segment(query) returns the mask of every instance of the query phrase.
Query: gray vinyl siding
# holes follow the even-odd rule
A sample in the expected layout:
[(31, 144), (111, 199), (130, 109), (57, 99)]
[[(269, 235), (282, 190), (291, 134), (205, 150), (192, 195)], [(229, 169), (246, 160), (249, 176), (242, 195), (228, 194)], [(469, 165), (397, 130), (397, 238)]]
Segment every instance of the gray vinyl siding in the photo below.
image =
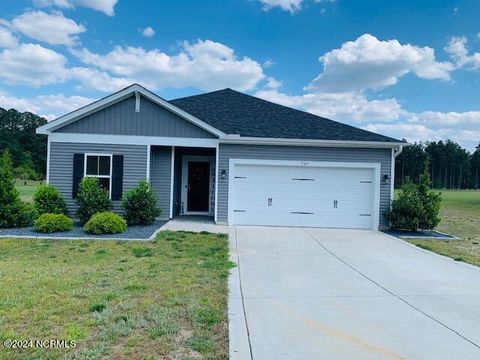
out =
[[(227, 222), (228, 214), (228, 176), (223, 180), (221, 176), (221, 172), (224, 168), (229, 174), (229, 158), (238, 159), (288, 160), (309, 161), (325, 161), (362, 162), (381, 163), (381, 176), (386, 175), (391, 175), (391, 149), (385, 149), (334, 148), (280, 146), (244, 145), (220, 144), (219, 151), (219, 168), (217, 169), (218, 183), (218, 207), (217, 222), (222, 223)], [(386, 212), (390, 206), (390, 184), (381, 182), (380, 189), (380, 208), (379, 223), (381, 227), (387, 227), (389, 224), (385, 217)]]
[(56, 130), (56, 132), (67, 133), (100, 134), (148, 136), (177, 137), (200, 138), (215, 138), (215, 136), (179, 116), (149, 100), (141, 96), (140, 105), (140, 112), (135, 112), (135, 97), (133, 96), (86, 116), (83, 118)]
[[(50, 149), (50, 163), (49, 182), (58, 188), (65, 198), (69, 214), (74, 216), (77, 208), (75, 201), (72, 197), (73, 163), (73, 158), (75, 153), (91, 153), (124, 155), (123, 183), (123, 193), (135, 187), (141, 179), (145, 179), (146, 175), (147, 151), (147, 147), (143, 145), (118, 145), (56, 142), (51, 142)], [(121, 211), (120, 206), (120, 201), (114, 201), (114, 211)]]
[(170, 217), (170, 199), (171, 193), (170, 189), (171, 185), (171, 158), (172, 152), (171, 147), (152, 147), (151, 156), (151, 170), (150, 174), (151, 184), (159, 200), (159, 205), (162, 210), (161, 216), (159, 217), (166, 219)]

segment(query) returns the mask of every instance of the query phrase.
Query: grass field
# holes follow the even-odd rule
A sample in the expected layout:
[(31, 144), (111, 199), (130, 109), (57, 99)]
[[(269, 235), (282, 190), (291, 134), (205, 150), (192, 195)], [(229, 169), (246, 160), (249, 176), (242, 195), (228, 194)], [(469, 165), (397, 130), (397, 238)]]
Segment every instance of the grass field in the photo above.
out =
[(480, 266), (480, 191), (460, 191), (450, 190), (448, 191), (442, 191), (442, 197), (441, 214), (442, 220), (437, 229), (443, 232), (461, 237), (462, 241), (454, 240), (450, 241), (426, 240), (411, 240), (410, 242), (422, 247), (453, 258), (459, 261), (463, 261)]
[(17, 179), (15, 182), (15, 187), (19, 190), (21, 195), (21, 199), (27, 202), (32, 202), (33, 195), (37, 187), (40, 183), (40, 181), (23, 180)]
[[(209, 359), (227, 359), (228, 353), (227, 298), (227, 280), (230, 267), (227, 236), (203, 233), (199, 234), (183, 232), (162, 232), (153, 243), (101, 241), (53, 241), (0, 239), (0, 359)], [(1, 346), (5, 339), (76, 340), (76, 347), (72, 349), (7, 349)]]

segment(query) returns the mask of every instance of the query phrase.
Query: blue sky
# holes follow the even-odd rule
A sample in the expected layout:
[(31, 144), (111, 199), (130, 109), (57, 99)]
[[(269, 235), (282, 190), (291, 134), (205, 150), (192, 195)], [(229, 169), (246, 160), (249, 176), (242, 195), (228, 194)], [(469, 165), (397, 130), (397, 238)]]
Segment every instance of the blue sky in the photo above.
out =
[(229, 87), (270, 100), (364, 128), (411, 141), (437, 140), (450, 138), (473, 150), (480, 140), (480, 1), (441, 1), (271, 0), (140, 1), (114, 0), (26, 0), (0, 2), (0, 106), (32, 111), (51, 119), (137, 81), (167, 99)]

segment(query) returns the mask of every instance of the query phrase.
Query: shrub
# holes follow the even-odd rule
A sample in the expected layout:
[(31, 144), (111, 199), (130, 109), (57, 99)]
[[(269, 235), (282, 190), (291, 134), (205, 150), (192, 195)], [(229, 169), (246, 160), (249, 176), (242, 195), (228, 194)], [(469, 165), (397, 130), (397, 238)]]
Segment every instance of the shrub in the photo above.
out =
[(31, 225), (35, 217), (35, 211), (31, 206), (20, 199), (20, 195), (18, 191), (15, 187), (14, 178), (12, 159), (9, 151), (7, 148), (0, 157), (0, 228), (22, 227)]
[(65, 200), (56, 187), (48, 184), (40, 184), (33, 196), (35, 211), (40, 215), (48, 213), (53, 214), (66, 214), (67, 210)]
[(112, 212), (102, 212), (92, 215), (92, 216), (83, 227), (86, 232), (98, 235), (101, 234), (110, 234), (121, 233), (125, 231), (127, 227), (127, 223), (123, 218), (116, 214)]
[(421, 214), (423, 211), (423, 206), (419, 196), (417, 186), (408, 179), (405, 184), (404, 184), (398, 198), (392, 202), (391, 210), (388, 217), (391, 222), (393, 227), (399, 229), (406, 229), (414, 231), (419, 228)]
[(148, 225), (154, 223), (157, 216), (161, 215), (161, 210), (158, 206), (158, 201), (154, 191), (147, 181), (143, 180), (139, 182), (137, 187), (127, 192), (123, 197), (121, 206), (125, 211), (124, 217), (129, 225)]
[(77, 211), (77, 215), (80, 219), (81, 223), (85, 224), (94, 214), (112, 210), (112, 203), (109, 197), (108, 191), (101, 187), (97, 178), (89, 177), (85, 177), (80, 182), (76, 201), (79, 207)]
[[(393, 227), (399, 229), (407, 229), (413, 231), (420, 229), (433, 229), (440, 221), (439, 212), (440, 208), (441, 196), (439, 193), (432, 192), (430, 188), (430, 179), (426, 169), (421, 177), (419, 185), (416, 185), (408, 179), (401, 191), (398, 198), (392, 202), (392, 206), (387, 218), (391, 221)], [(428, 165), (424, 167), (428, 170)]]
[(419, 228), (424, 229), (433, 229), (440, 223), (441, 219), (439, 215), (440, 211), (441, 199), (441, 194), (431, 191), (431, 183), (429, 174), (427, 170), (428, 168), (428, 164), (426, 164), (425, 169), (423, 173), (420, 178), (418, 189), (419, 196), (424, 208), (422, 215), (419, 222)]
[(47, 233), (59, 232), (73, 230), (73, 222), (70, 218), (63, 214), (43, 213), (35, 222), (35, 227), (36, 231)]

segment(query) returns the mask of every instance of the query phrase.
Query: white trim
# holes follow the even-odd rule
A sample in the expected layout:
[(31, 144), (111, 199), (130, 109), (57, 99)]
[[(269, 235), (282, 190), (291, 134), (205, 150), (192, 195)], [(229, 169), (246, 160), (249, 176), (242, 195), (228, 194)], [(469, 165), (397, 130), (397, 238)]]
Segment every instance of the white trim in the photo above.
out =
[(175, 106), (141, 86), (137, 84), (133, 84), (122, 90), (110, 95), (54, 120), (36, 129), (36, 134), (48, 134), (79, 119), (127, 98), (136, 92), (144, 96), (148, 99), (154, 102), (208, 132), (217, 136), (224, 136), (226, 134), (201, 120)]
[(332, 147), (344, 147), (363, 148), (367, 147), (376, 148), (395, 148), (401, 146), (407, 146), (407, 143), (389, 142), (361, 141), (335, 140), (296, 139), (274, 138), (248, 137), (243, 137), (231, 135), (228, 135), (220, 138), (220, 143), (225, 144), (240, 144), (263, 145), (299, 146), (309, 146)]
[(218, 206), (218, 197), (219, 169), (219, 146), (217, 143), (215, 158), (215, 199), (214, 216), (214, 220), (215, 224), (217, 222)]
[(171, 155), (171, 172), (170, 191), (170, 203), (169, 218), (172, 219), (173, 217), (173, 205), (174, 185), (175, 165), (175, 146), (172, 146), (171, 149), (172, 150)]
[(147, 145), (146, 163), (146, 181), (149, 182), (150, 182), (151, 161), (151, 145)]
[(140, 95), (138, 91), (135, 91), (135, 112), (138, 113), (140, 112)]
[(234, 186), (233, 182), (235, 177), (235, 165), (270, 165), (277, 166), (326, 167), (349, 168), (365, 168), (374, 170), (374, 191), (373, 198), (374, 212), (372, 226), (372, 230), (378, 230), (379, 226), (380, 206), (380, 177), (381, 163), (351, 162), (335, 162), (301, 161), (279, 160), (242, 159), (237, 159), (229, 158), (229, 177), (228, 200), (228, 216), (227, 221), (228, 225), (233, 225), (234, 220), (233, 205), (235, 200), (234, 197), (234, 193), (232, 190)]
[(65, 133), (52, 133), (48, 136), (53, 142), (86, 143), (116, 144), (127, 145), (148, 145), (171, 146), (199, 147), (206, 148), (216, 148), (218, 144), (218, 139), (192, 138), (168, 137), (142, 136), (120, 135), (81, 134)]
[(51, 141), (50, 137), (48, 137), (47, 142), (47, 155), (46, 174), (46, 183), (49, 184), (50, 178), (50, 164), (51, 146)]
[[(111, 199), (112, 188), (113, 182), (112, 183), (113, 163), (113, 154), (103, 153), (84, 153), (84, 173), (83, 177), (104, 178), (108, 178), (109, 180), (109, 198)], [(88, 175), (87, 172), (87, 156), (107, 157), (111, 158), (110, 159), (110, 174), (108, 175)]]
[[(213, 156), (190, 155), (186, 155), (182, 157), (182, 170), (181, 193), (181, 198), (183, 205), (183, 215), (211, 215), (214, 210), (211, 206), (210, 198), (212, 182), (212, 168), (214, 165), (214, 161)], [(188, 162), (209, 162), (210, 166), (209, 177), (208, 205), (208, 212), (196, 212), (188, 211), (188, 198), (187, 194), (188, 178)]]

